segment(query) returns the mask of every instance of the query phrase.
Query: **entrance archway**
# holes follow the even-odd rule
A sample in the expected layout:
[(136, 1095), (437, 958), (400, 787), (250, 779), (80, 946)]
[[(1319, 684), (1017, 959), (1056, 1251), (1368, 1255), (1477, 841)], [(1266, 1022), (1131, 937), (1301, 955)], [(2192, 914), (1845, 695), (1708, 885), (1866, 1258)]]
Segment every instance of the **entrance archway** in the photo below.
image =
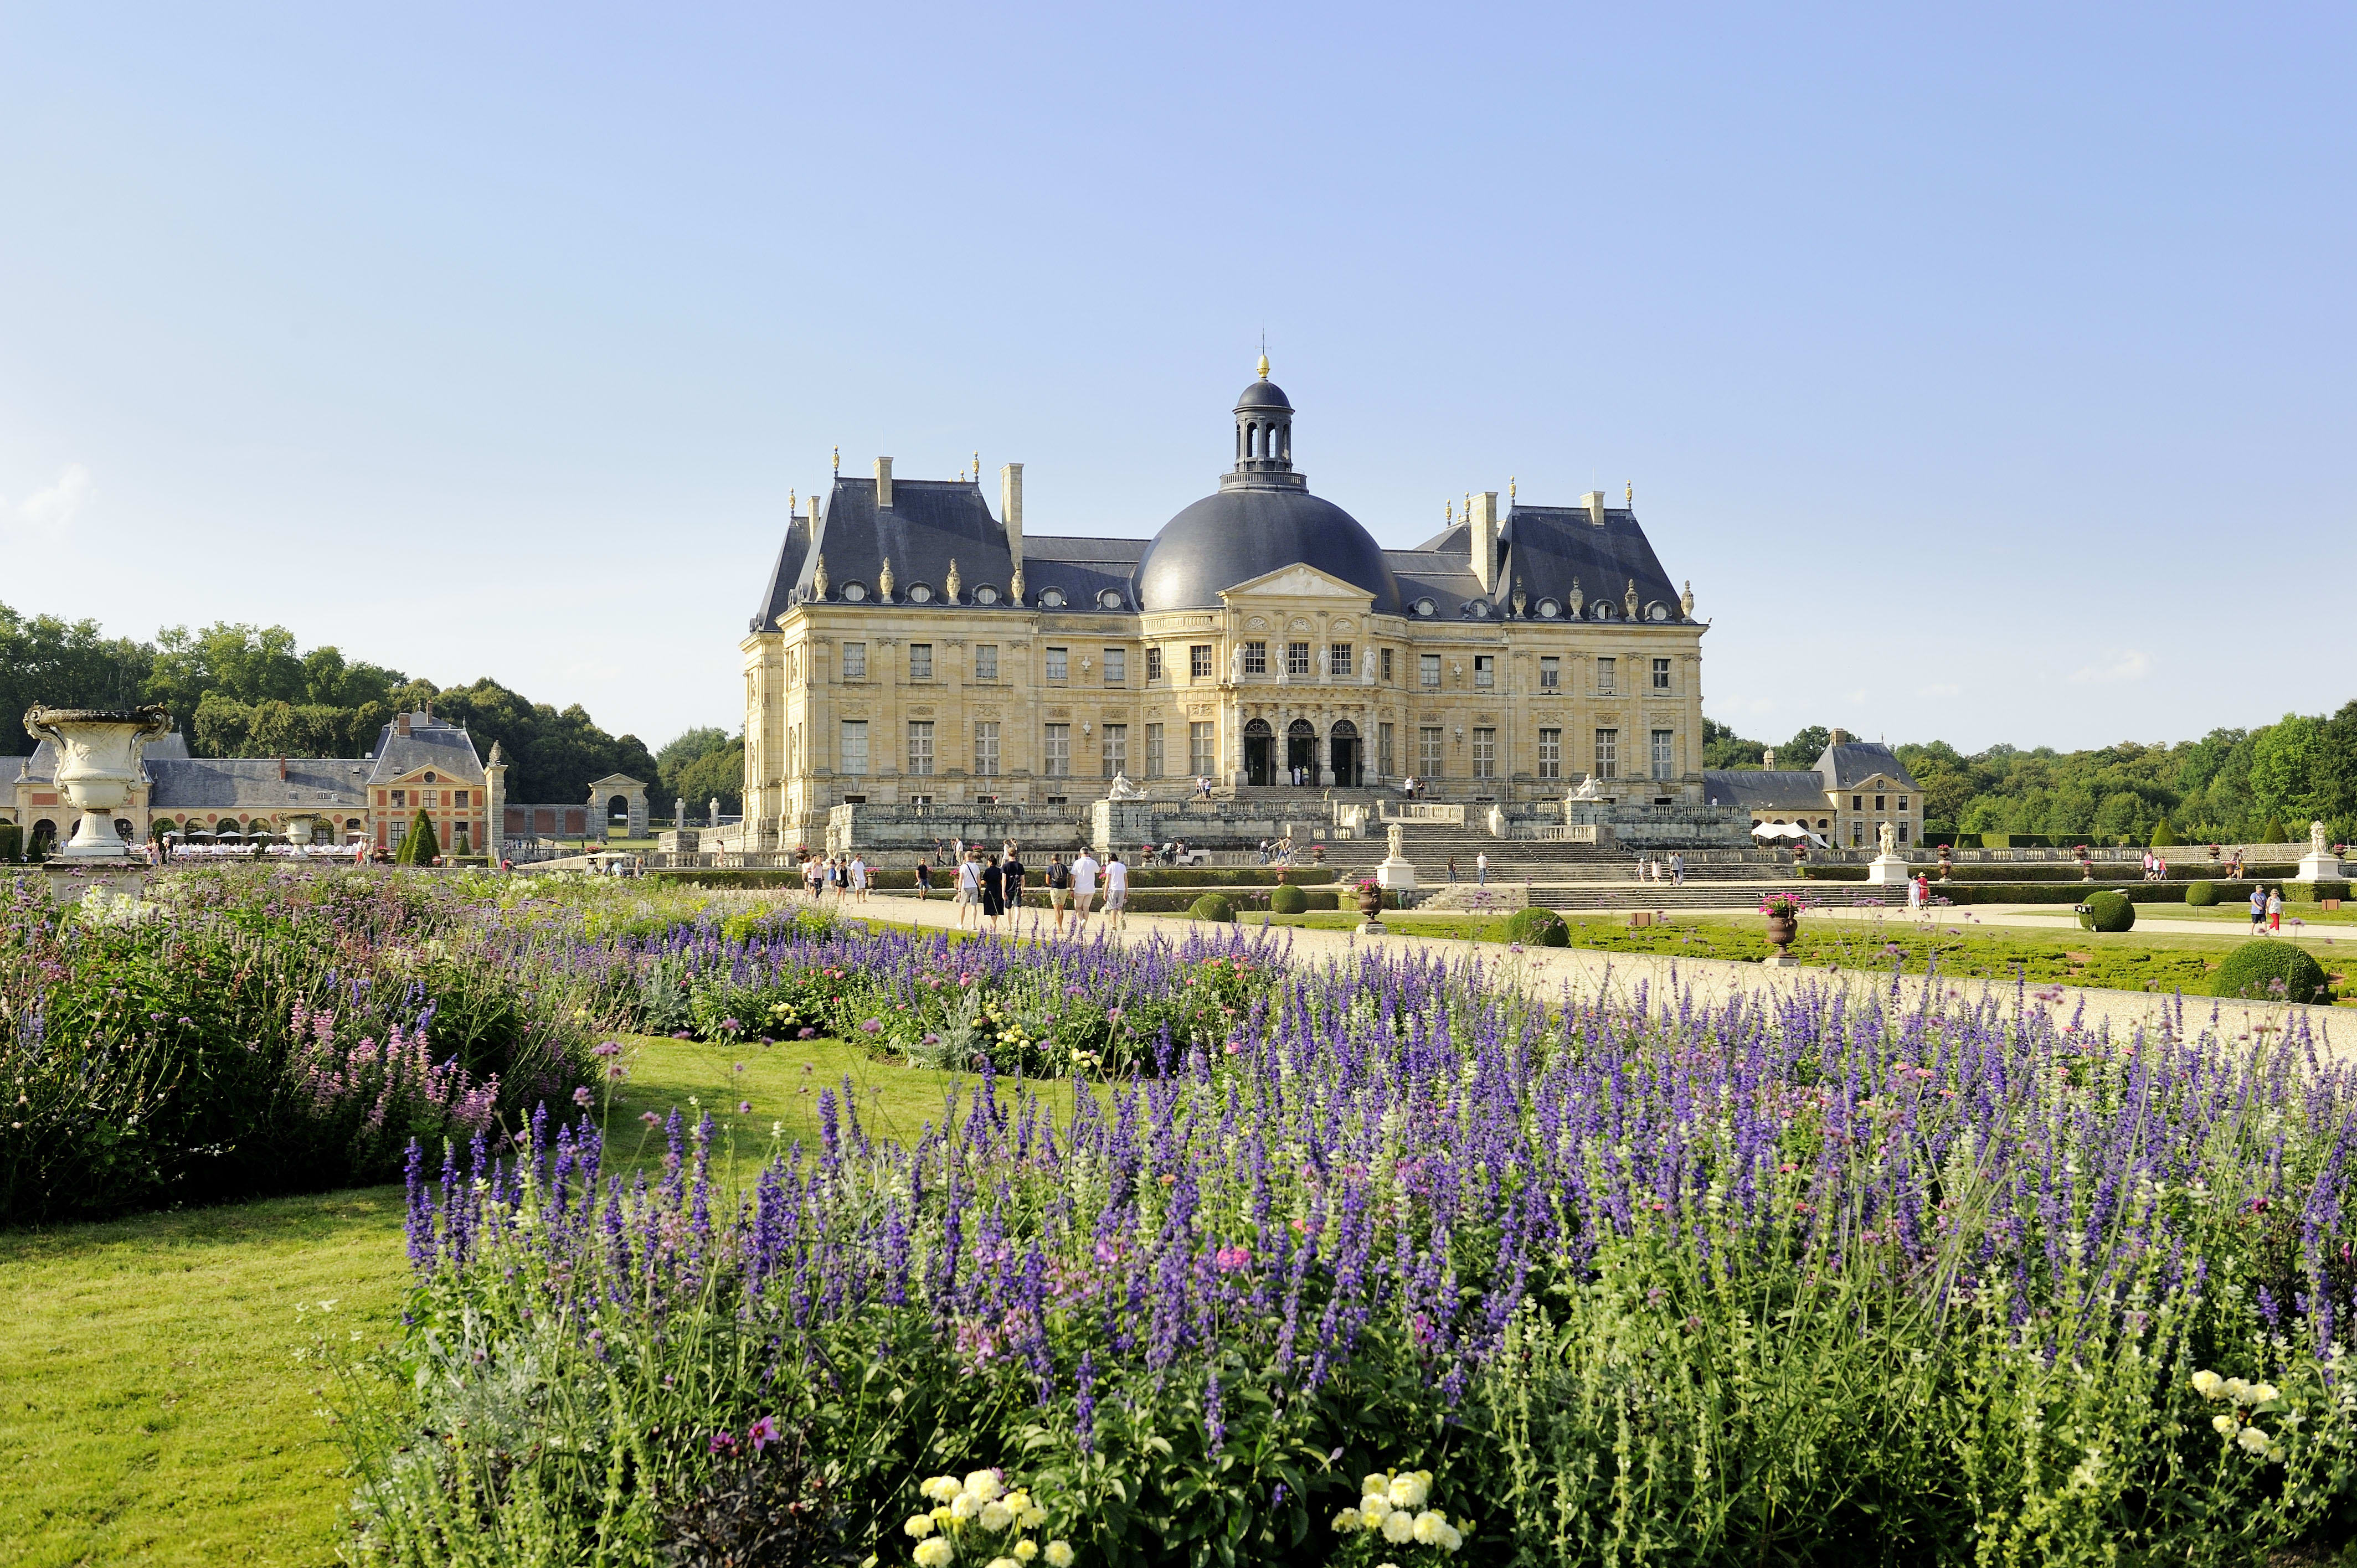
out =
[(57, 838), (57, 826), (50, 819), (41, 818), (33, 824), (27, 854), (38, 859), (45, 858), (53, 851)]
[(1329, 754), (1334, 782), (1337, 787), (1357, 788), (1361, 781), (1361, 742), (1353, 722), (1340, 719), (1334, 724), (1329, 733)]
[(1307, 719), (1297, 719), (1290, 724), (1287, 730), (1286, 762), (1288, 782), (1292, 780), (1294, 768), (1306, 770), (1303, 776), (1312, 784), (1316, 783), (1319, 765), (1317, 757), (1317, 737), (1314, 726)]
[(1244, 767), (1247, 783), (1263, 786), (1272, 783), (1274, 735), (1271, 725), (1265, 719), (1255, 718), (1246, 722), (1243, 732)]

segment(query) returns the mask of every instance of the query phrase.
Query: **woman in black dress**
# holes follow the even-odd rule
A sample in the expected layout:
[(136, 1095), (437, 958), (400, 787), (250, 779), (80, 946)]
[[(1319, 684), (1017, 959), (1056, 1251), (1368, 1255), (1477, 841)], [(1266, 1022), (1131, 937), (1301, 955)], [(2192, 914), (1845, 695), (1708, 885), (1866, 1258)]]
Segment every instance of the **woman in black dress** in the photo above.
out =
[(997, 932), (999, 920), (1005, 912), (1004, 893), (1004, 873), (996, 856), (989, 856), (981, 873), (982, 897), (982, 912), (994, 935)]

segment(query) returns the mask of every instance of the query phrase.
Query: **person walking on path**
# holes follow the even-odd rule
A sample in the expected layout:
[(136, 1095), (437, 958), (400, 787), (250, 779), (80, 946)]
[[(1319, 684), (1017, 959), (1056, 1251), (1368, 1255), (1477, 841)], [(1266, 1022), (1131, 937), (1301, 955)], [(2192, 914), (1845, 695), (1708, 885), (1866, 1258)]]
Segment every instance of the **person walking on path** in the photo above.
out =
[(2266, 908), (2266, 890), (2264, 884), (2254, 886), (2249, 901), (2249, 908), (2251, 929), (2255, 935), (2264, 927)]
[(982, 915), (989, 923), (989, 929), (995, 937), (999, 931), (999, 922), (1005, 912), (1003, 868), (995, 854), (987, 858), (979, 874), (982, 902)]
[(2269, 934), (2280, 933), (2283, 901), (2279, 887), (2269, 892), (2266, 901)]
[(1076, 939), (1082, 935), (1092, 904), (1101, 866), (1085, 846), (1073, 863), (1071, 869), (1071, 885), (1072, 934)]
[(958, 929), (964, 929), (978, 911), (980, 885), (977, 866), (972, 855), (962, 855), (957, 863), (956, 901)]
[(848, 882), (855, 902), (865, 904), (867, 900), (867, 893), (869, 877), (868, 868), (863, 857), (856, 853), (851, 859), (848, 869)]
[(931, 887), (931, 883), (928, 863), (920, 858), (917, 863), (914, 872), (914, 884), (918, 898), (921, 901), (929, 899)]
[(1019, 847), (1011, 842), (1002, 865), (1003, 897), (1008, 912), (1018, 914), (1022, 908), (1028, 875), (1028, 869), (1019, 858)]
[(1129, 871), (1118, 853), (1114, 853), (1104, 867), (1105, 893), (1104, 913), (1108, 926), (1116, 929), (1125, 929), (1125, 906)]
[(1485, 887), (1488, 865), (1486, 851), (1477, 851), (1476, 862), (1477, 886)]
[(1071, 875), (1060, 854), (1052, 856), (1047, 877), (1051, 915), (1051, 935), (1061, 935), (1071, 898)]
[(1670, 865), (1674, 885), (1683, 886), (1685, 871), (1685, 863), (1682, 852), (1674, 852), (1671, 857)]

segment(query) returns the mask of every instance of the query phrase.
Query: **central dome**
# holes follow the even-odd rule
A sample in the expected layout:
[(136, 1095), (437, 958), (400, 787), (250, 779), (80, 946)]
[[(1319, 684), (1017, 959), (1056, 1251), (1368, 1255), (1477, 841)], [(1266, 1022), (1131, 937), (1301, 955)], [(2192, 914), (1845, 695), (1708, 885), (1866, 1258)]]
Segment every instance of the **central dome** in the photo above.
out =
[(1343, 509), (1308, 493), (1305, 478), (1291, 466), (1292, 405), (1270, 381), (1265, 355), (1256, 380), (1239, 398), (1235, 412), (1236, 459), (1234, 470), (1222, 476), (1219, 490), (1179, 511), (1158, 532), (1140, 560), (1133, 581), (1136, 601), (1145, 611), (1217, 607), (1222, 591), (1285, 567), (1304, 564), (1368, 591), (1378, 613), (1397, 613), (1399, 595), (1390, 564), (1372, 535)]

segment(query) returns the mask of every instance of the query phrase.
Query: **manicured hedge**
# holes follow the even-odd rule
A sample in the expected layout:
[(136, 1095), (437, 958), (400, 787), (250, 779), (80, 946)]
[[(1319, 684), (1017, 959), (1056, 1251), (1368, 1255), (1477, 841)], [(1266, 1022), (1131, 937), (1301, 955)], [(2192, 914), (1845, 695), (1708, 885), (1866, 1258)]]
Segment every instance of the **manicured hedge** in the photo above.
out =
[(2240, 946), (2228, 955), (2212, 976), (2212, 995), (2220, 997), (2241, 997), (2266, 1000), (2278, 998), (2298, 1004), (2330, 1000), (2329, 978), (2312, 955), (2293, 944), (2277, 940), (2255, 940)]
[(1298, 886), (1288, 883), (1275, 886), (1269, 894), (1268, 907), (1272, 913), (1286, 915), (1297, 915), (1306, 912), (1308, 907), (1308, 894)]
[(21, 860), (23, 846), (23, 829), (17, 823), (0, 823), (0, 863), (16, 863)]
[(2098, 932), (2115, 933), (2131, 929), (2135, 924), (2136, 915), (2133, 902), (2119, 890), (2104, 889), (2089, 896), (2082, 908), (2081, 922), (2083, 928)]
[(1233, 906), (1224, 895), (1211, 892), (1199, 897), (1189, 909), (1189, 915), (1196, 919), (1223, 923), (1231, 923), (1236, 918)]
[(2191, 907), (2213, 907), (2218, 901), (2217, 886), (2213, 882), (2203, 880), (2189, 884), (2185, 893), (2185, 902)]
[(1518, 911), (1508, 919), (1505, 929), (1509, 940), (1529, 946), (1565, 947), (1569, 945), (1568, 927), (1561, 915), (1550, 908), (1527, 908)]

